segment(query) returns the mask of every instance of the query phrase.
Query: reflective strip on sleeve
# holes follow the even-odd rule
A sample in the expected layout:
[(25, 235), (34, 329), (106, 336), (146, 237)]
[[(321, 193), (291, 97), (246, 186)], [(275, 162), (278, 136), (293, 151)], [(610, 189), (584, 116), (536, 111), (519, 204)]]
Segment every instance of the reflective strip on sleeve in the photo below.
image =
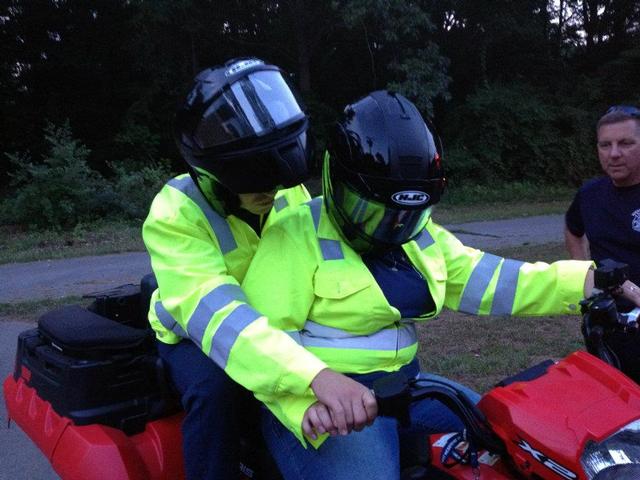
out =
[(434, 244), (434, 240), (425, 227), (419, 234), (415, 239), (416, 242), (421, 250), (425, 249), (433, 244)]
[(154, 306), (155, 312), (160, 322), (163, 326), (177, 335), (183, 338), (188, 338), (187, 334), (184, 330), (176, 321), (173, 317), (164, 307), (161, 302), (162, 301), (157, 301)]
[(247, 304), (241, 304), (227, 316), (214, 335), (212, 339), (212, 348), (208, 355), (217, 364), (225, 370), (231, 350), (242, 330), (262, 316)]
[(319, 241), (322, 254), (324, 260), (337, 260), (344, 259), (344, 255), (339, 241), (335, 240), (328, 239), (324, 239), (320, 238)]
[(349, 349), (393, 351), (409, 347), (418, 342), (417, 333), (413, 322), (403, 322), (396, 328), (384, 329), (370, 335), (353, 335), (343, 330), (318, 324), (318, 323), (308, 320), (300, 332), (299, 343), (305, 347), (315, 347), (339, 349)]
[(169, 181), (167, 184), (189, 197), (201, 210), (204, 214), (217, 238), (222, 252), (224, 254), (236, 249), (237, 245), (227, 221), (216, 212), (211, 207), (195, 184), (190, 176), (180, 178), (175, 178)]
[(283, 196), (276, 198), (274, 202), (274, 207), (276, 212), (278, 212), (283, 209), (287, 207), (289, 205), (286, 197), (283, 194)]
[(318, 231), (321, 211), (322, 201), (321, 197), (317, 197), (312, 200), (306, 203), (310, 208), (315, 229), (316, 233)]
[(520, 267), (522, 266), (524, 262), (510, 259), (506, 259), (503, 263), (501, 269), (498, 279), (491, 310), (491, 315), (509, 315), (512, 313)]
[[(202, 343), (205, 332), (214, 314), (235, 300), (239, 301), (246, 302), (246, 297), (244, 293), (238, 285), (230, 284), (223, 284), (213, 289), (201, 299), (188, 321), (187, 326), (187, 330), (189, 337), (202, 348)], [(223, 323), (229, 321), (226, 317), (217, 331), (221, 328)]]
[(477, 314), (479, 311), (482, 299), (493, 276), (495, 271), (503, 258), (485, 252), (482, 257), (474, 269), (464, 289), (460, 303), (459, 310), (466, 313)]
[[(205, 332), (213, 316), (219, 311), (234, 301), (246, 301), (246, 297), (239, 286), (231, 284), (224, 284), (215, 288), (204, 297), (200, 301), (187, 323), (187, 332), (181, 327), (163, 306), (160, 301), (155, 303), (155, 311), (162, 325), (183, 338), (190, 339), (201, 348)], [(222, 369), (226, 368), (229, 354), (238, 337), (243, 329), (261, 316), (261, 315), (244, 302), (228, 314), (221, 322), (212, 339), (212, 349), (207, 353)]]

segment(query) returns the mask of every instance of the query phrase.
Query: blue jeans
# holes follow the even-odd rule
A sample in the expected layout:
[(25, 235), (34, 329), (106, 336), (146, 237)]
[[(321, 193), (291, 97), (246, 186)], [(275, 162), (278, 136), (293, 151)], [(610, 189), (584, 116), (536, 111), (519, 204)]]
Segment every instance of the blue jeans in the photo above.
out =
[(239, 440), (235, 409), (238, 404), (238, 399), (247, 392), (236, 383), (195, 345), (190, 341), (184, 340), (174, 345), (168, 345), (157, 341), (159, 355), (164, 362), (174, 386), (178, 390), (182, 405), (186, 413), (182, 426), (183, 448), (186, 478), (192, 480), (233, 479), (238, 478), (239, 467), (238, 458)]
[[(437, 400), (426, 399), (412, 404), (410, 408), (411, 425), (406, 429), (400, 426), (395, 418), (387, 417), (378, 417), (372, 426), (367, 427), (360, 432), (353, 432), (346, 436), (329, 437), (317, 450), (310, 446), (305, 449), (293, 434), (282, 425), (268, 410), (264, 409), (262, 420), (263, 434), (272, 455), (286, 480), (396, 480), (400, 478), (400, 436), (406, 433), (435, 433), (459, 431), (463, 428), (462, 422), (445, 406)], [(420, 373), (420, 378), (426, 380), (433, 379), (446, 382), (464, 391), (475, 404), (479, 401), (480, 395), (472, 390), (442, 377), (430, 374)], [(369, 375), (363, 383), (367, 385), (370, 379)], [(352, 377), (359, 381), (359, 376)]]

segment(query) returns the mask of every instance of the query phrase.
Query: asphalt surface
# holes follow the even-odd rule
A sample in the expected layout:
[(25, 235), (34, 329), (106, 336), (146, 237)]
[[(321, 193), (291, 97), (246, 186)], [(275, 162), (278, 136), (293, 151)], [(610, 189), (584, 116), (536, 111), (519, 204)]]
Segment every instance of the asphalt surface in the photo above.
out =
[[(0, 265), (0, 303), (13, 303), (88, 294), (127, 283), (136, 283), (147, 273), (152, 271), (147, 253), (126, 253), (120, 254)], [(532, 245), (563, 241), (563, 215), (551, 215), (505, 220), (467, 223), (447, 226), (466, 245), (490, 251), (496, 249), (511, 246)], [(59, 478), (41, 453), (14, 423), (9, 428), (4, 401), (0, 401), (0, 480), (55, 480)], [(4, 380), (12, 371), (17, 337), (20, 332), (31, 327), (35, 324), (0, 316), (0, 379)]]

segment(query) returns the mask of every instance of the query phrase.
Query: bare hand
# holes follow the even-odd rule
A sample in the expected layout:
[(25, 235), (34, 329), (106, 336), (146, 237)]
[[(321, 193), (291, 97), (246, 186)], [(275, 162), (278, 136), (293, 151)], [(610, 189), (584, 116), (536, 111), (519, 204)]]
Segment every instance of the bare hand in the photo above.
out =
[(324, 404), (328, 410), (333, 424), (340, 435), (346, 435), (353, 430), (360, 431), (366, 426), (372, 424), (377, 415), (377, 403), (373, 394), (367, 387), (346, 376), (329, 369), (325, 369), (318, 373), (311, 383), (311, 387), (320, 403)]
[(636, 306), (640, 307), (640, 288), (632, 282), (627, 279), (620, 287), (621, 292), (620, 293), (622, 297), (634, 303)]
[(316, 402), (308, 408), (304, 415), (302, 423), (302, 429), (305, 435), (314, 440), (320, 435), (327, 433), (333, 436), (337, 435), (338, 431), (334, 425), (327, 407), (323, 403)]

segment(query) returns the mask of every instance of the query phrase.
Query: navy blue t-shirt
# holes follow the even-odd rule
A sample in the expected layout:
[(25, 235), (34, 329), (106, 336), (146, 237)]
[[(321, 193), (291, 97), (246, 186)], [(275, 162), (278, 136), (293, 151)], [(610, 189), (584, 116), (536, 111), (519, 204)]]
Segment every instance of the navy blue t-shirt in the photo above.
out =
[(607, 258), (628, 264), (630, 269), (630, 278), (635, 284), (640, 284), (640, 184), (629, 187), (615, 187), (608, 176), (590, 181), (580, 188), (566, 214), (566, 224), (569, 231), (576, 236), (586, 235), (589, 242), (592, 259), (598, 263)]
[(390, 305), (398, 309), (402, 318), (415, 318), (434, 311), (435, 306), (426, 281), (423, 277), (412, 265), (401, 247), (397, 247), (383, 254), (368, 254), (361, 257), (380, 287)]

